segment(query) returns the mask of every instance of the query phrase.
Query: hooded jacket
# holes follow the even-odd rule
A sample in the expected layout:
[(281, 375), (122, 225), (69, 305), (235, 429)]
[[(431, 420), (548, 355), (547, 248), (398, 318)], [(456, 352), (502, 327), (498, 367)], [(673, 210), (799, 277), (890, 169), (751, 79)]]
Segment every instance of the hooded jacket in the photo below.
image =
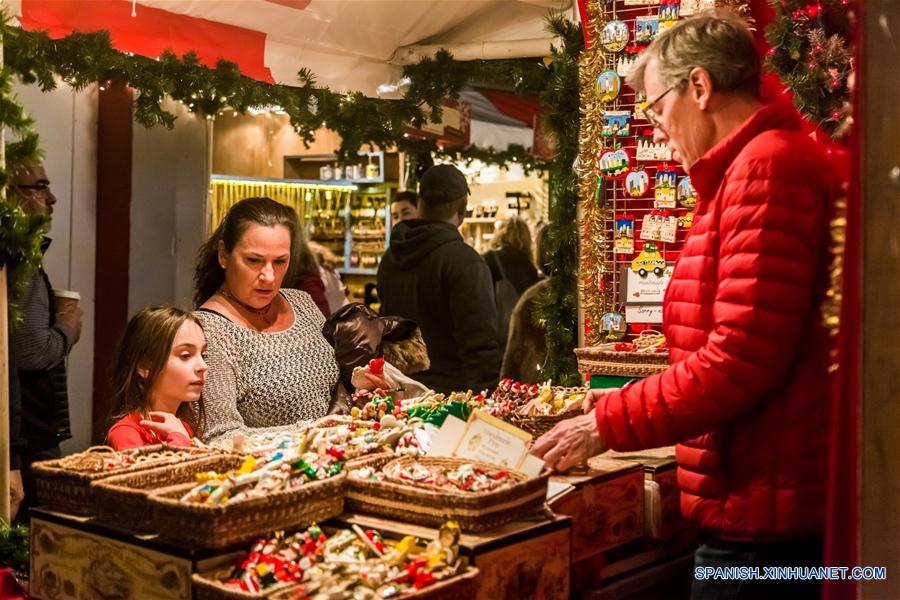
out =
[(675, 444), (682, 511), (708, 533), (734, 541), (783, 541), (813, 539), (823, 536), (830, 417), (829, 340), (819, 311), (827, 286), (829, 205), (835, 188), (823, 150), (802, 131), (800, 117), (790, 105), (765, 105), (692, 166), (690, 173), (698, 198), (693, 224), (678, 260), (664, 299), (664, 329), (670, 349), (670, 369), (599, 399), (595, 413), (600, 434), (614, 450), (632, 450)]
[(397, 316), (414, 321), (420, 326), (432, 368), (413, 377), (438, 392), (493, 389), (498, 381), (501, 357), (496, 332), (497, 317), (490, 271), (481, 256), (465, 243), (457, 228), (448, 222), (417, 220), (400, 222), (391, 232), (391, 247), (385, 254), (379, 267), (377, 280), (382, 315)]

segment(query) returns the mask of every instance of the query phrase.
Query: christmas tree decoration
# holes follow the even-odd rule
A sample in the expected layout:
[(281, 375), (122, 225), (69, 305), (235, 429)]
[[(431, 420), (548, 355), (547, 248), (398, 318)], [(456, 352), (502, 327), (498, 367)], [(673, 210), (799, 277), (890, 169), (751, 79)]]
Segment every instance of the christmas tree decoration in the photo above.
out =
[(792, 93), (794, 102), (799, 111), (818, 127), (834, 137), (844, 137), (852, 124), (849, 82), (853, 67), (850, 33), (854, 19), (854, 2), (850, 0), (780, 0), (771, 2), (775, 12), (775, 17), (765, 33), (771, 47), (766, 56), (767, 69), (777, 74), (788, 90)]

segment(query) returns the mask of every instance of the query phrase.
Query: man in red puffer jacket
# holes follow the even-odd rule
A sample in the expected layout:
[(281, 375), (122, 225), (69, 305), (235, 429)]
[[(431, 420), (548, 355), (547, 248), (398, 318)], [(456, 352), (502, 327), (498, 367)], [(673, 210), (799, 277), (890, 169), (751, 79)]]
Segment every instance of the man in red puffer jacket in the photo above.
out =
[[(655, 128), (655, 141), (666, 143), (691, 176), (698, 199), (693, 223), (664, 298), (664, 328), (670, 350), (670, 369), (616, 392), (591, 391), (592, 414), (562, 422), (535, 443), (533, 452), (559, 471), (608, 448), (627, 451), (679, 443), (676, 449), (682, 511), (702, 529), (704, 540), (696, 555), (696, 566), (820, 566), (826, 491), (830, 398), (827, 368), (829, 341), (818, 311), (827, 286), (829, 206), (836, 186), (822, 149), (804, 132), (799, 114), (788, 104), (764, 104), (758, 99), (759, 67), (751, 33), (733, 13), (717, 11), (686, 19), (664, 33), (643, 52), (628, 83), (648, 96), (646, 115)], [(819, 582), (706, 580), (695, 579), (691, 598), (818, 598)]]

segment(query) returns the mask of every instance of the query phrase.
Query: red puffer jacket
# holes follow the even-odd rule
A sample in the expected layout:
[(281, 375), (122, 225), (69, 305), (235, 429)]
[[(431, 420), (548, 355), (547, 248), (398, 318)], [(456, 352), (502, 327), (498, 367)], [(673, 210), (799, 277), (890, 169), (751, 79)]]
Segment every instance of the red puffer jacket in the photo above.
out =
[(664, 329), (671, 351), (668, 371), (605, 396), (597, 404), (596, 415), (600, 434), (615, 450), (635, 450), (681, 442), (676, 448), (682, 512), (707, 532), (734, 541), (773, 541), (819, 537), (823, 531), (829, 427), (828, 335), (821, 323), (819, 309), (826, 287), (829, 258), (827, 248), (830, 199), (836, 189), (828, 162), (819, 146), (801, 131), (801, 119), (791, 106), (776, 104), (763, 107), (697, 162), (689, 171), (699, 198), (693, 223), (664, 298)]

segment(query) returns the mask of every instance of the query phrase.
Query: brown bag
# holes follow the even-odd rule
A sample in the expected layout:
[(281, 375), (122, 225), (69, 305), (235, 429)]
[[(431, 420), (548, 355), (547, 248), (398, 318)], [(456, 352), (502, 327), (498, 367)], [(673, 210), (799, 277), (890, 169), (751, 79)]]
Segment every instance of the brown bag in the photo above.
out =
[[(355, 303), (343, 307), (333, 314), (325, 323), (322, 331), (324, 336), (333, 347), (340, 370), (340, 380), (348, 392), (355, 390), (350, 381), (354, 367), (366, 366), (371, 359), (384, 357), (386, 344), (400, 343), (415, 339), (417, 335), (420, 342), (411, 341), (411, 348), (424, 347), (417, 325), (412, 321), (398, 317), (381, 317), (363, 304)], [(406, 360), (401, 360), (409, 366), (420, 366), (422, 362), (416, 363)], [(418, 356), (421, 351), (407, 351), (410, 357)]]

